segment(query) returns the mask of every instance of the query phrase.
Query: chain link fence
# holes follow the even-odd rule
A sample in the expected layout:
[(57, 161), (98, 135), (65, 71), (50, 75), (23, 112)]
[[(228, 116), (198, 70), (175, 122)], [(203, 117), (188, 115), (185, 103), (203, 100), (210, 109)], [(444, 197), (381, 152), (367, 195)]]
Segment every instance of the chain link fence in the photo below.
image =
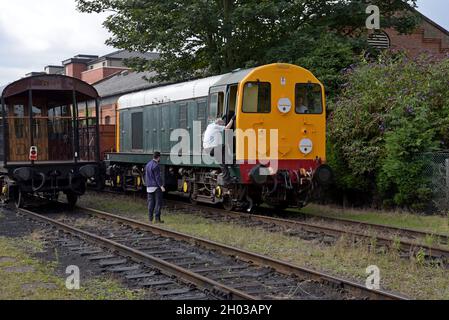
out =
[(431, 211), (442, 213), (449, 213), (449, 150), (433, 153), (426, 153), (422, 155), (425, 162), (424, 174), (429, 187), (431, 189), (432, 195)]

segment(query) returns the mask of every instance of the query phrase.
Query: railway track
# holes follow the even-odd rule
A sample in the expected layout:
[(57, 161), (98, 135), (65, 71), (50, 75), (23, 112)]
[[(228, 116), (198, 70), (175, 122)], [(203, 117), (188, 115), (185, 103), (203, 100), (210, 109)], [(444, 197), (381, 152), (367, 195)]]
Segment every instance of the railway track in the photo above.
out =
[(220, 299), (242, 299), (246, 300), (263, 299), (361, 299), (404, 300), (402, 296), (380, 290), (370, 290), (359, 284), (239, 249), (133, 220), (93, 209), (79, 208), (80, 212), (69, 214), (54, 214), (50, 216), (20, 208), (21, 213), (58, 229), (84, 241), (108, 249), (124, 258), (119, 258), (115, 255), (94, 257), (102, 260), (103, 264), (121, 269), (129, 277), (133, 277), (155, 287), (164, 285), (164, 281), (153, 281), (150, 274), (142, 274), (138, 267), (130, 265), (130, 260), (135, 263), (159, 269), (165, 275), (177, 278), (188, 287), (179, 291), (184, 294), (190, 290), (199, 290), (207, 295)]
[[(287, 230), (290, 235), (295, 235), (308, 240), (313, 239), (320, 239), (325, 242), (333, 243), (339, 238), (343, 236), (348, 237), (353, 241), (364, 241), (371, 244), (375, 242), (376, 247), (393, 248), (400, 251), (404, 257), (411, 257), (419, 254), (424, 255), (425, 258), (439, 261), (445, 265), (449, 265), (449, 248), (442, 247), (448, 243), (448, 237), (444, 235), (432, 234), (419, 231), (358, 222), (345, 220), (338, 226), (323, 225), (319, 223), (312, 223), (296, 219), (287, 219), (269, 216), (228, 211), (214, 207), (193, 205), (185, 202), (170, 200), (167, 202), (171, 210), (183, 212), (187, 208), (189, 212), (195, 212), (208, 215), (209, 218), (216, 219), (223, 218), (252, 226), (257, 226), (264, 227), (270, 230), (274, 226), (282, 227)], [(430, 237), (440, 245), (427, 245), (417, 240)], [(328, 219), (335, 224), (340, 224), (339, 219)], [(377, 234), (380, 231), (382, 235)]]

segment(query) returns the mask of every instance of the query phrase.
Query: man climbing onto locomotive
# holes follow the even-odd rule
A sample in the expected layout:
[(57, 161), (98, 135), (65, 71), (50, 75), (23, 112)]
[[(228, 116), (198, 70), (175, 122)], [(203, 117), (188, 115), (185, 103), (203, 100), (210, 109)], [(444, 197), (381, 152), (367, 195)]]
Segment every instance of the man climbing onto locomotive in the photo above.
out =
[[(223, 141), (222, 134), (226, 130), (232, 130), (236, 119), (236, 114), (230, 121), (226, 126), (224, 120), (220, 118), (215, 121), (208, 126), (204, 134), (203, 145), (204, 150), (212, 157), (214, 157), (215, 161), (219, 164), (222, 172), (222, 176), (225, 184), (229, 184), (232, 182), (230, 172), (227, 166), (226, 161), (226, 146)], [(221, 147), (221, 153), (215, 151)]]

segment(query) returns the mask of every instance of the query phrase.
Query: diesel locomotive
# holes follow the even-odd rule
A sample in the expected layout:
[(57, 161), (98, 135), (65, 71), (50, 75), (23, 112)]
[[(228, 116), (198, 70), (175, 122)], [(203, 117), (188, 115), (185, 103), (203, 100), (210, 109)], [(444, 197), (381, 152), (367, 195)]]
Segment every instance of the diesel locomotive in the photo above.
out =
[[(107, 153), (103, 170), (106, 184), (121, 191), (144, 191), (144, 167), (156, 151), (162, 152), (161, 166), (167, 191), (180, 193), (194, 202), (221, 204), (228, 210), (240, 209), (249, 210), (263, 203), (279, 208), (304, 206), (320, 186), (328, 184), (332, 178), (332, 171), (326, 164), (326, 104), (324, 87), (310, 71), (295, 65), (278, 63), (182, 83), (165, 85), (151, 89), (126, 95), (120, 98), (118, 104), (116, 147), (117, 152)], [(227, 123), (235, 116), (236, 121), (230, 139), (223, 138), (230, 161), (228, 167), (232, 177), (232, 183), (225, 183), (221, 177), (221, 169), (215, 160), (202, 149), (202, 136), (208, 125), (221, 118)]]

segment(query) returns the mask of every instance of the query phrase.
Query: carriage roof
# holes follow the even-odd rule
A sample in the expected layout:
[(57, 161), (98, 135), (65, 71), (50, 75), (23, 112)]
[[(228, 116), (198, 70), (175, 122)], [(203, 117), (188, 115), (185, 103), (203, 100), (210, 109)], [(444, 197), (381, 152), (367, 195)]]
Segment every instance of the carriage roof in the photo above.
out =
[(53, 75), (43, 74), (41, 75), (31, 76), (15, 81), (0, 89), (0, 96), (5, 99), (22, 94), (30, 90), (41, 91), (75, 91), (77, 94), (77, 102), (95, 99), (99, 97), (97, 90), (94, 87), (83, 81), (75, 78), (62, 75)]

